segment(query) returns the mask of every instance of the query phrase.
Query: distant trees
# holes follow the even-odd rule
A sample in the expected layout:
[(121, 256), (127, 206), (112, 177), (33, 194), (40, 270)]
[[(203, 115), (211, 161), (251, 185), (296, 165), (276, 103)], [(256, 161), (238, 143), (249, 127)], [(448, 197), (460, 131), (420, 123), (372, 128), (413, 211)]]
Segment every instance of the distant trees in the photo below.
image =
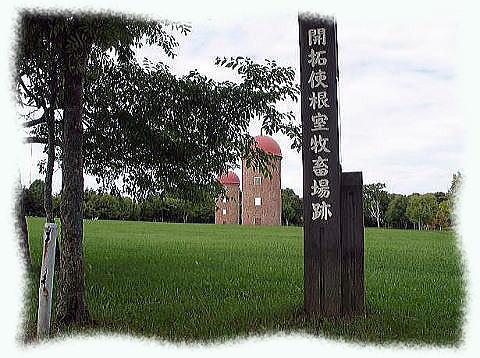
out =
[(445, 200), (438, 205), (437, 213), (436, 214), (435, 219), (436, 227), (437, 225), (441, 231), (443, 228), (450, 227), (451, 225), (451, 211), (447, 200)]
[(132, 220), (167, 222), (200, 223), (214, 223), (215, 203), (214, 198), (205, 197), (201, 200), (192, 201), (176, 197), (169, 196), (163, 197), (151, 195), (146, 198), (135, 205), (135, 211), (133, 214)]
[(84, 202), (84, 217), (91, 219), (97, 218), (98, 219), (127, 220), (132, 219), (134, 216), (133, 202), (130, 198), (118, 196), (106, 193), (98, 193), (91, 189), (87, 189), (84, 194), (85, 199)]
[(24, 189), (24, 202), (25, 214), (28, 216), (44, 216), (45, 212), (43, 204), (43, 195), (45, 186), (44, 181), (38, 179), (33, 181), (28, 189)]
[(410, 195), (392, 194), (388, 193), (385, 189), (385, 184), (381, 183), (377, 183), (364, 185), (364, 218), (365, 226), (378, 226), (383, 225), (387, 227), (397, 228), (432, 229), (443, 229), (455, 225), (455, 207), (458, 200), (459, 189), (461, 185), (462, 177), (461, 172), (453, 174), (451, 186), (447, 193), (442, 192), (428, 193), (423, 194), (415, 193)]
[(406, 215), (406, 209), (408, 204), (408, 200), (406, 196), (398, 194), (392, 194), (392, 198), (389, 203), (385, 215), (385, 220), (388, 226), (396, 228), (408, 228), (408, 219)]
[[(168, 196), (164, 197), (157, 195), (150, 195), (138, 202), (134, 202), (131, 197), (121, 195), (115, 192), (107, 193), (90, 189), (86, 189), (84, 193), (84, 218), (89, 219), (116, 220), (123, 220), (169, 222), (214, 223), (215, 201), (206, 195), (202, 200), (191, 201), (176, 197)], [(44, 184), (42, 180), (35, 180), (29, 188), (23, 188), (23, 198), (29, 198), (23, 201), (24, 208), (28, 216), (45, 216), (45, 212), (43, 206), (43, 196)], [(60, 193), (53, 197), (53, 211), (56, 216), (59, 211), (60, 199)]]
[(128, 197), (98, 192), (98, 193), (90, 189), (85, 192), (85, 218), (92, 219), (127, 220), (164, 222), (187, 222), (210, 223), (214, 222), (215, 202), (212, 200), (206, 200), (193, 202), (178, 198), (172, 197), (163, 197), (156, 195), (150, 195), (143, 199), (137, 203)]
[(451, 225), (457, 225), (456, 207), (458, 203), (460, 190), (462, 183), (462, 176), (460, 172), (458, 172), (453, 174), (451, 185), (447, 194), (446, 204), (449, 215)]
[[(45, 217), (44, 197), (45, 185), (43, 180), (38, 179), (33, 181), (28, 188), (24, 187), (21, 189), (22, 193), (22, 208), (26, 216), (32, 216)], [(55, 216), (58, 216), (60, 207), (60, 198), (58, 195), (53, 197), (52, 204), (52, 210)]]
[(414, 229), (416, 227), (420, 230), (423, 228), (429, 228), (434, 227), (434, 221), (437, 210), (437, 202), (434, 194), (429, 193), (421, 195), (417, 194), (413, 194), (409, 196), (406, 211), (407, 216), (414, 225)]
[(24, 264), (27, 270), (31, 270), (32, 264), (30, 255), (28, 235), (28, 230), (26, 221), (25, 206), (26, 190), (23, 189), (21, 185), (20, 177), (19, 177), (15, 187), (15, 225), (17, 233), (19, 247), (21, 256)]
[(303, 225), (303, 201), (291, 188), (281, 189), (282, 207), (282, 224), (287, 226), (292, 225), (298, 226)]
[(364, 185), (363, 189), (364, 207), (364, 211), (365, 221), (373, 219), (378, 228), (384, 223), (385, 217), (385, 213), (387, 209), (389, 201), (389, 195), (385, 189), (386, 185), (383, 183), (374, 183), (370, 184)]
[(461, 183), (462, 177), (460, 172), (453, 174), (452, 181), (449, 191), (446, 194), (441, 192), (431, 193), (427, 193), (422, 195), (418, 194), (412, 194), (408, 199), (408, 204), (406, 212), (408, 218), (414, 225), (417, 229), (434, 228), (443, 229), (455, 225), (456, 220), (455, 211), (455, 207), (458, 201), (458, 194)]
[[(214, 223), (215, 203), (214, 197), (207, 192), (190, 199), (172, 195), (149, 195), (143, 199), (136, 201), (113, 190), (109, 193), (87, 189), (84, 193), (84, 217), (90, 219), (131, 220), (164, 222)], [(437, 229), (441, 230), (455, 225), (455, 209), (462, 177), (460, 173), (455, 173), (453, 177), (451, 186), (447, 193), (439, 192), (422, 194), (416, 193), (409, 195), (391, 194), (382, 188), (376, 193), (380, 209), (372, 212), (377, 216), (373, 216), (370, 208), (375, 201), (374, 190), (368, 190), (372, 188), (372, 184), (367, 184), (367, 199), (372, 201), (364, 205), (365, 226), (378, 226), (377, 217), (381, 226), (392, 228)], [(303, 225), (303, 201), (291, 188), (281, 190), (282, 200), (282, 224), (299, 226)], [(44, 216), (45, 212), (42, 204), (44, 185), (43, 180), (35, 180), (28, 188), (22, 188), (23, 207), (27, 216)], [(55, 216), (59, 214), (60, 202), (60, 194), (53, 196), (53, 211)], [(377, 188), (384, 187), (381, 183)]]

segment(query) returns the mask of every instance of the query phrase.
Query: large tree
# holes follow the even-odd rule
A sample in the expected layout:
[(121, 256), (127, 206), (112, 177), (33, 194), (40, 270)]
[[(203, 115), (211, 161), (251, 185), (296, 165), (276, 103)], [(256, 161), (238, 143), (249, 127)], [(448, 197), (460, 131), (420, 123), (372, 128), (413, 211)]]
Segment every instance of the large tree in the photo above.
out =
[[(163, 24), (153, 21), (141, 21), (120, 16), (80, 14), (53, 14), (24, 12), (20, 19), (17, 64), (17, 82), (20, 94), (19, 98), (25, 100), (25, 104), (43, 111), (42, 117), (31, 120), (25, 126), (30, 126), (47, 123), (47, 137), (29, 137), (29, 142), (46, 143), (48, 152), (45, 198), (45, 205), (48, 222), (53, 220), (50, 215), (52, 206), (51, 195), (51, 174), (53, 166), (54, 144), (54, 112), (57, 107), (63, 111), (58, 136), (61, 141), (62, 191), (61, 212), (61, 249), (58, 282), (57, 318), (59, 323), (82, 323), (88, 321), (89, 315), (86, 307), (84, 290), (83, 243), (83, 125), (82, 120), (84, 84), (88, 63), (93, 53), (101, 55), (111, 50), (116, 50), (120, 59), (133, 58), (133, 46), (140, 46), (146, 42), (151, 44), (156, 43), (162, 46), (167, 53), (173, 55), (172, 49), (176, 46), (175, 38), (166, 36)], [(43, 84), (49, 91), (39, 90)], [(60, 101), (58, 94), (61, 90)]]
[[(62, 174), (60, 273), (58, 279), (57, 315), (58, 323), (83, 323), (89, 319), (85, 302), (83, 260), (83, 171), (101, 177), (103, 187), (119, 187), (136, 198), (145, 197), (149, 192), (182, 193), (183, 197), (194, 198), (197, 193), (220, 188), (215, 180), (218, 173), (235, 165), (238, 156), (242, 155), (262, 169), (267, 170), (270, 157), (252, 145), (253, 139), (248, 133), (248, 125), (253, 118), (263, 118), (262, 127), (266, 133), (281, 132), (290, 136), (298, 148), (300, 141), (299, 128), (293, 124), (293, 112), (284, 113), (277, 110), (276, 103), (287, 98), (296, 100), (298, 90), (292, 69), (278, 66), (273, 60), (260, 65), (244, 58), (217, 59), (217, 64), (236, 69), (241, 78), (240, 83), (212, 81), (195, 71), (181, 78), (172, 75), (164, 64), (136, 64), (134, 48), (146, 45), (158, 45), (171, 57), (177, 43), (174, 36), (167, 31), (167, 25), (185, 34), (189, 32), (189, 26), (121, 16), (86, 14), (36, 14), (27, 12), (22, 14), (20, 27), (19, 58), (36, 58), (38, 50), (49, 59), (41, 63), (31, 73), (19, 72), (17, 78), (20, 97), (35, 98), (28, 86), (35, 83), (28, 78), (36, 76), (45, 82), (53, 75), (48, 70), (51, 63), (55, 63), (58, 91), (54, 104), (43, 109), (44, 113), (53, 113), (56, 107), (60, 111), (58, 121), (54, 121), (55, 137), (49, 148), (59, 143)], [(49, 143), (45, 120), (40, 117), (29, 121), (38, 133), (44, 135), (30, 137), (29, 142)], [(51, 92), (39, 92), (45, 97), (49, 97)], [(31, 100), (30, 105), (42, 106)]]
[(296, 99), (298, 92), (292, 69), (278, 66), (273, 60), (258, 64), (247, 58), (216, 58), (217, 65), (235, 69), (241, 78), (238, 83), (228, 81), (216, 82), (195, 71), (180, 77), (173, 75), (164, 64), (145, 61), (143, 65), (135, 63), (117, 64), (106, 62), (103, 71), (93, 74), (85, 93), (89, 103), (101, 105), (86, 109), (85, 149), (86, 171), (90, 174), (103, 177), (100, 183), (106, 189), (120, 185), (123, 191), (137, 198), (142, 198), (152, 193), (169, 192), (189, 200), (195, 199), (196, 194), (215, 188), (218, 172), (224, 172), (236, 165), (239, 157), (244, 157), (263, 171), (267, 170), (270, 156), (252, 146), (253, 140), (247, 129), (251, 120), (259, 117), (263, 118), (262, 127), (265, 133), (282, 132), (294, 139), (294, 145), (299, 145), (299, 128), (293, 124), (293, 112), (282, 113), (275, 108), (276, 103), (287, 98)]

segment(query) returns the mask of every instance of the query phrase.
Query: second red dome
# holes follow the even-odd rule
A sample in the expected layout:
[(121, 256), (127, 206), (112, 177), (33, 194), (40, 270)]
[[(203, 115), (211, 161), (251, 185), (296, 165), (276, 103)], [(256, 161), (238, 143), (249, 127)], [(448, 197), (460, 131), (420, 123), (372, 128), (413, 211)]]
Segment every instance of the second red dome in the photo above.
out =
[(222, 174), (218, 179), (221, 184), (240, 184), (240, 181), (238, 177), (233, 171), (230, 171), (226, 174)]

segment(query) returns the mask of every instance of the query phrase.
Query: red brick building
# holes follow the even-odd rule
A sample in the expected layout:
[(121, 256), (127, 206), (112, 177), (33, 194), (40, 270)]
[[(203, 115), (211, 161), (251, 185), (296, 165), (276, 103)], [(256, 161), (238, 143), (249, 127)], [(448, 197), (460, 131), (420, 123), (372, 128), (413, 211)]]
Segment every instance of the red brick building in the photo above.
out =
[(226, 196), (218, 198), (216, 202), (215, 224), (239, 224), (240, 199), (239, 195), (240, 189), (240, 181), (237, 175), (234, 172), (230, 171), (226, 174), (222, 175), (218, 179), (220, 183), (224, 185), (226, 189)]
[(274, 154), (275, 158), (272, 163), (271, 173), (272, 177), (270, 178), (263, 175), (253, 167), (247, 168), (245, 160), (242, 160), (242, 224), (247, 225), (281, 225), (281, 163), (282, 155), (280, 147), (277, 142), (270, 137), (266, 136), (257, 136), (255, 139), (258, 147), (269, 153)]

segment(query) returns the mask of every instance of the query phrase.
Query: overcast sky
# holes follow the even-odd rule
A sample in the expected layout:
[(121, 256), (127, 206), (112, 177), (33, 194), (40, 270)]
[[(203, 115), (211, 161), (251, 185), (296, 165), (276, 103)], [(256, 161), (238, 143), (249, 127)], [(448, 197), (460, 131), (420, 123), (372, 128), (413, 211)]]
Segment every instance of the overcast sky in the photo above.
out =
[[(401, 193), (447, 191), (454, 172), (462, 169), (465, 129), (460, 115), (457, 66), (458, 40), (458, 24), (454, 19), (440, 18), (424, 21), (417, 19), (397, 21), (380, 19), (365, 21), (348, 19), (338, 19), (338, 33), (340, 80), (339, 89), (340, 99), (341, 153), (343, 171), (363, 171), (364, 183), (385, 182), (389, 192)], [(178, 56), (172, 61), (166, 58), (161, 50), (152, 48), (142, 50), (137, 56), (167, 62), (175, 74), (182, 75), (193, 69), (218, 80), (234, 79), (233, 71), (214, 66), (215, 56), (249, 56), (258, 61), (268, 58), (276, 59), (280, 65), (295, 67), (299, 79), (299, 55), (297, 14), (292, 12), (288, 15), (251, 16), (236, 19), (192, 21), (192, 33), (183, 39), (179, 37), (181, 45), (177, 50)], [(291, 150), (287, 137), (273, 136), (279, 143), (283, 152), (282, 169), (282, 188), (289, 187), (302, 197), (302, 177), (301, 154)], [(40, 146), (24, 146), (25, 163), (22, 167), (22, 180), (26, 185), (39, 176), (36, 162), (43, 157)], [(299, 121), (300, 103), (284, 103), (281, 108), (294, 110)], [(54, 180), (54, 191), (58, 191), (61, 185), (60, 172), (57, 168)], [(95, 179), (87, 176), (85, 181), (86, 187), (95, 187)], [(251, 125), (251, 135), (259, 135), (258, 122)]]

